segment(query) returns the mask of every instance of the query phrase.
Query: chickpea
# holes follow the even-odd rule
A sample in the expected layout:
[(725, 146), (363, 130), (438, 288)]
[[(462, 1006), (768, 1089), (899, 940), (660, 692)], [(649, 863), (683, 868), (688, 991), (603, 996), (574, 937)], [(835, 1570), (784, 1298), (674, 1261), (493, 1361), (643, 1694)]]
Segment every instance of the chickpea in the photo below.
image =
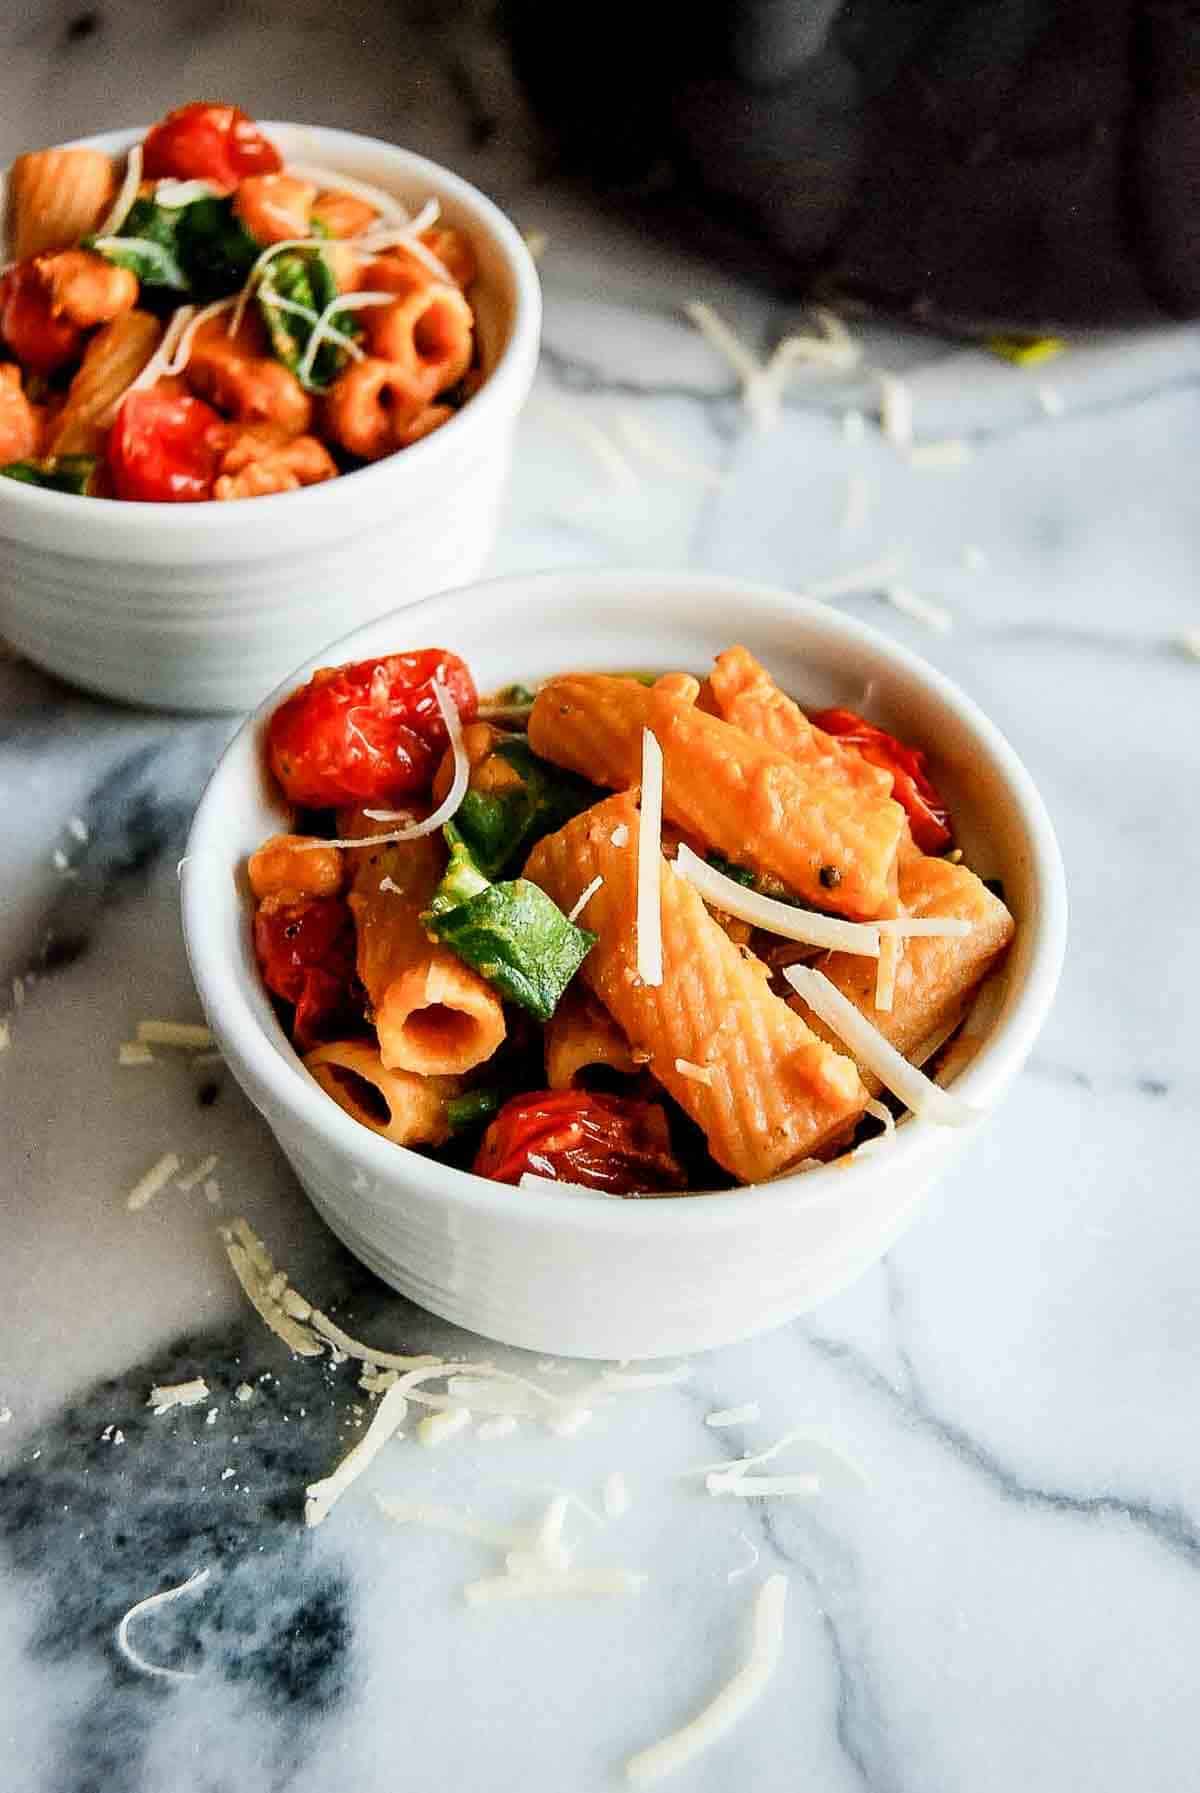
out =
[(410, 370), (376, 357), (368, 357), (349, 368), (335, 381), (326, 398), (325, 413), (327, 428), (335, 441), (353, 455), (368, 460), (380, 459), (400, 447), (403, 434), (425, 408), (431, 395), (427, 380), (415, 384)]
[(38, 451), (41, 432), (39, 413), (22, 391), (20, 369), (14, 364), (0, 365), (0, 466), (34, 457)]
[(224, 470), (214, 483), (214, 496), (219, 502), (294, 490), (336, 477), (338, 469), (322, 443), (313, 436), (302, 435), (274, 448), (259, 441), (252, 444), (236, 443), (223, 459)]
[(272, 837), (250, 857), (247, 870), (252, 891), (256, 898), (280, 897), (286, 900), (294, 900), (300, 897), (326, 897), (335, 895), (341, 890), (344, 879), (344, 861), (341, 849), (327, 844), (310, 845), (313, 838), (284, 833)]
[(114, 265), (99, 255), (87, 250), (73, 249), (35, 257), (34, 270), (47, 292), (52, 315), (63, 317), (80, 329), (89, 329), (112, 320), (136, 305), (139, 289), (137, 277), (129, 270)]
[(255, 240), (264, 245), (307, 236), (317, 188), (312, 184), (282, 173), (246, 176), (239, 183), (233, 203), (234, 214)]

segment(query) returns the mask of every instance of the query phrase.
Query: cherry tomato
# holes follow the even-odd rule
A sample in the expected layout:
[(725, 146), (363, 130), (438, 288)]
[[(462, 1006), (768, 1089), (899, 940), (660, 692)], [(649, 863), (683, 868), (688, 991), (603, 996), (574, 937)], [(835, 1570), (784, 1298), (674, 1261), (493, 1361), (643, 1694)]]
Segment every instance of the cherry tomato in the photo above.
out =
[(195, 101), (173, 111), (151, 129), (143, 144), (143, 174), (145, 178), (206, 179), (232, 190), (245, 176), (280, 172), (284, 164), (278, 151), (240, 107)]
[(218, 460), (227, 435), (227, 426), (217, 412), (197, 398), (147, 390), (130, 392), (121, 403), (109, 435), (108, 454), (115, 494), (118, 499), (160, 502), (194, 502), (211, 498)]
[(34, 261), (26, 261), (11, 268), (0, 282), (0, 335), (16, 359), (26, 370), (41, 374), (50, 374), (76, 357), (82, 345), (83, 333), (78, 327), (52, 312), (49, 286), (39, 277)]
[(274, 713), (267, 734), (269, 765), (287, 797), (294, 803), (319, 808), (366, 801), (389, 802), (429, 787), (449, 737), (435, 695), (435, 674), (440, 673), (465, 725), (474, 716), (478, 699), (470, 672), (459, 657), (444, 650), (433, 649), (407, 654), (396, 654), (336, 668), (321, 668)]
[(539, 1092), (514, 1098), (503, 1107), (486, 1130), (473, 1167), (477, 1175), (515, 1185), (525, 1172), (623, 1195), (683, 1188), (685, 1175), (670, 1150), (666, 1118), (662, 1107), (639, 1100), (570, 1090)]
[(814, 725), (858, 750), (865, 759), (893, 774), (893, 796), (907, 812), (914, 841), (925, 853), (939, 854), (950, 845), (952, 838), (947, 807), (926, 772), (926, 755), (922, 750), (910, 747), (849, 709), (833, 708), (810, 716)]
[(355, 1000), (355, 934), (352, 914), (342, 898), (302, 898), (293, 902), (270, 896), (259, 905), (254, 924), (254, 945), (264, 982), (272, 992), (295, 1006), (292, 1034), (302, 1052), (362, 1021), (361, 1010)]

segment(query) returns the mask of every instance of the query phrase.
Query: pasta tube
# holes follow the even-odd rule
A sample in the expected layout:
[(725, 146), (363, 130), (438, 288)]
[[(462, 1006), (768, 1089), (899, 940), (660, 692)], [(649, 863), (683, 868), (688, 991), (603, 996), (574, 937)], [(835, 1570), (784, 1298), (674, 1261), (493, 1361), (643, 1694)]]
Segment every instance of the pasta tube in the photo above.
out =
[[(382, 1062), (386, 1070), (409, 1070), (426, 1076), (460, 1074), (489, 1059), (504, 1039), (506, 1029), (500, 997), (484, 980), (447, 948), (430, 940), (422, 919), (440, 879), (445, 857), (439, 834), (380, 847), (351, 850), (352, 886), (348, 901), (357, 925), (357, 970), (372, 1006)], [(341, 835), (351, 837), (379, 827), (358, 811), (339, 817)]]
[(14, 262), (45, 252), (70, 247), (98, 225), (111, 205), (116, 192), (116, 176), (110, 156), (94, 149), (53, 148), (21, 155), (13, 163), (7, 178), (8, 204), (7, 235)]
[(363, 314), (371, 353), (393, 365), (395, 379), (404, 375), (414, 396), (428, 401), (460, 380), (470, 366), (473, 349), (474, 318), (469, 304), (457, 288), (432, 284), (397, 298), (395, 302)]
[[(911, 937), (904, 939), (890, 1011), (875, 1007), (877, 967), (873, 961), (837, 951), (821, 962), (820, 969), (903, 1056), (912, 1057), (925, 1042), (958, 1021), (974, 988), (995, 965), (1014, 936), (1014, 921), (1007, 908), (967, 867), (923, 854), (908, 840), (900, 852), (899, 891), (902, 912), (912, 916), (964, 919), (972, 924), (970, 933), (960, 937)], [(818, 1019), (810, 1016), (797, 996), (791, 1000), (823, 1038), (837, 1039)], [(863, 1069), (863, 1081), (875, 1095), (879, 1080)]]
[(529, 742), (537, 753), (601, 783), (620, 788), (634, 784), (639, 774), (643, 726), (653, 730), (664, 758), (664, 816), (677, 827), (736, 862), (779, 877), (787, 888), (816, 906), (858, 918), (873, 918), (894, 904), (895, 856), (905, 825), (904, 810), (889, 797), (856, 788), (824, 767), (797, 764), (790, 755), (711, 715), (669, 689), (647, 689), (633, 679), (580, 674), (552, 681), (539, 691), (529, 719)]
[(625, 1075), (634, 1075), (639, 1069), (627, 1040), (607, 1010), (577, 981), (565, 994), (544, 1032), (545, 1065), (547, 1086), (553, 1091), (574, 1088), (581, 1072), (599, 1068)]
[(114, 419), (120, 400), (157, 348), (162, 336), (162, 327), (150, 313), (134, 310), (113, 319), (92, 337), (79, 368), (71, 382), (65, 404), (57, 420), (46, 451), (52, 456), (96, 453)]
[(525, 870), (558, 904), (570, 903), (582, 887), (601, 879), (588, 905), (588, 922), (600, 938), (581, 967), (581, 977), (621, 1027), (636, 1055), (704, 1131), (712, 1157), (743, 1182), (758, 1182), (834, 1143), (851, 1129), (867, 1097), (851, 1060), (819, 1038), (769, 989), (765, 967), (729, 940), (694, 889), (659, 860), (664, 980), (658, 986), (643, 985), (636, 972), (637, 808), (631, 792), (601, 802), (537, 845)]
[(320, 1045), (304, 1059), (305, 1065), (323, 1090), (358, 1122), (399, 1145), (441, 1145), (449, 1138), (451, 1129), (447, 1113), (447, 1102), (461, 1091), (458, 1078), (420, 1075), (410, 1071), (385, 1069), (378, 1049), (361, 1040)]
[(769, 673), (745, 647), (734, 646), (717, 657), (705, 688), (712, 701), (703, 704), (724, 720), (789, 755), (798, 764), (821, 769), (866, 793), (889, 796), (892, 788), (891, 774), (865, 760), (859, 753), (842, 747), (836, 738), (813, 725), (794, 701), (785, 694)]

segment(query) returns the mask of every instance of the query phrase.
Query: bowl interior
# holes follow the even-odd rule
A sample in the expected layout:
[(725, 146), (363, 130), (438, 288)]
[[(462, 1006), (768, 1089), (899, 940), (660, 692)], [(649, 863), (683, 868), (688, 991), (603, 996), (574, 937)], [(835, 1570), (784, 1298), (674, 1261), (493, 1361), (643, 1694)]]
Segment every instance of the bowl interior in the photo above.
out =
[[(467, 1200), (486, 1201), (493, 1186), (382, 1141), (352, 1121), (312, 1084), (281, 1029), (257, 973), (250, 940), (244, 862), (265, 836), (286, 824), (287, 812), (265, 773), (262, 748), (266, 722), (281, 697), (316, 668), (382, 652), (445, 646), (466, 658), (482, 691), (567, 670), (688, 669), (702, 674), (716, 652), (744, 640), (791, 693), (808, 706), (849, 703), (928, 751), (933, 774), (949, 796), (968, 859), (983, 875), (1000, 877), (1019, 926), (999, 1013), (985, 1045), (958, 1080), (959, 1093), (983, 1106), (996, 1097), (1027, 1054), (1054, 992), (1065, 938), (1065, 897), (1057, 846), (1040, 800), (1011, 748), (973, 705), (930, 667), (865, 626), (808, 599), (723, 578), (687, 575), (562, 573), (498, 581), (439, 596), (359, 628), (304, 665), (259, 707), (227, 750), (199, 806), (184, 874), (185, 925), (196, 983), (219, 1038), (250, 1076), (251, 1092), (262, 1106), (296, 1112), (384, 1178), (416, 1173)], [(678, 1202), (600, 1203), (585, 1197), (531, 1193), (522, 1199), (556, 1208), (568, 1199), (602, 1215), (634, 1209), (634, 1225), (669, 1207), (675, 1226), (709, 1208), (737, 1205), (736, 1192)], [(878, 1156), (848, 1169), (780, 1179), (773, 1187), (819, 1196), (880, 1165)], [(920, 1150), (938, 1130), (913, 1119), (899, 1127), (895, 1150)]]

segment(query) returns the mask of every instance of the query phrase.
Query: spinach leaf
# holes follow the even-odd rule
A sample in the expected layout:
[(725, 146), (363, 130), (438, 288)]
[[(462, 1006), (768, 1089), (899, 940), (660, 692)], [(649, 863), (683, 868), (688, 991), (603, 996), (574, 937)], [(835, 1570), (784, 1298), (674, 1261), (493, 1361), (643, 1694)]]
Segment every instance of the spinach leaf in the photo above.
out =
[(182, 211), (161, 206), (148, 197), (135, 200), (117, 234), (98, 239), (94, 237), (84, 238), (84, 246), (93, 248), (107, 260), (134, 273), (143, 285), (183, 292), (189, 290), (190, 282), (178, 258), (177, 233)]
[(449, 861), (431, 901), (429, 915), (436, 915), (457, 907), (490, 887), (490, 880), (480, 872), (466, 843), (451, 836), (452, 823), (445, 830), (451, 849)]
[(88, 488), (96, 466), (95, 457), (78, 455), (61, 457), (42, 462), (19, 461), (0, 468), (0, 476), (47, 489), (78, 495), (88, 495)]
[(244, 228), (234, 215), (232, 198), (205, 197), (194, 201), (180, 210), (176, 227), (176, 244), (178, 258), (198, 299), (210, 300), (231, 295), (242, 287), (261, 251), (261, 246)]
[(497, 1089), (481, 1088), (450, 1099), (446, 1104), (446, 1117), (453, 1132), (462, 1132), (488, 1121), (501, 1108), (503, 1097)]
[[(268, 263), (256, 296), (276, 358), (296, 373), (310, 341), (314, 325), (313, 320), (271, 302), (276, 297), (294, 305), (304, 305), (311, 314), (320, 315), (339, 295), (333, 270), (319, 248), (286, 251)], [(324, 339), (317, 351), (307, 383), (311, 388), (325, 389), (345, 364), (346, 351), (338, 344)], [(331, 315), (331, 323), (344, 335), (357, 336), (360, 327), (351, 310)]]
[(430, 931), (505, 996), (528, 1010), (540, 1021), (549, 1021), (560, 998), (598, 937), (572, 924), (540, 887), (524, 879), (490, 885), (453, 909), (428, 916)]
[(516, 772), (521, 782), (493, 791), (469, 790), (447, 832), (447, 839), (464, 841), (480, 871), (491, 879), (526, 853), (544, 836), (553, 832), (598, 800), (600, 793), (585, 780), (552, 765), (535, 754), (526, 741), (515, 738), (498, 743), (492, 752)]

